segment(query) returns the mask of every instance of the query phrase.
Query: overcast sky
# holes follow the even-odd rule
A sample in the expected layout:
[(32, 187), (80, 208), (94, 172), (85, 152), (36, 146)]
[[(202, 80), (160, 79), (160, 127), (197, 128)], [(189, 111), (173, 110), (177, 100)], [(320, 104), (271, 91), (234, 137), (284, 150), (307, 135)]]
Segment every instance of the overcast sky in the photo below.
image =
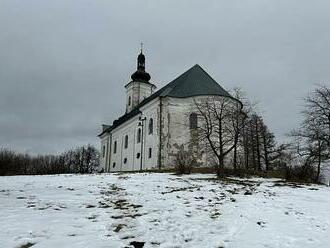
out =
[(125, 86), (136, 67), (136, 58), (141, 40), (145, 44), (146, 66), (156, 86), (161, 87), (195, 64), (199, 64), (219, 83), (225, 88), (242, 87), (251, 99), (258, 102), (261, 115), (280, 141), (285, 139), (285, 134), (298, 124), (303, 97), (319, 83), (330, 85), (330, 0), (261, 0), (167, 1), (53, 0), (0, 0), (0, 146), (31, 153), (58, 153), (75, 146), (89, 143), (98, 145), (97, 135), (102, 123), (110, 123), (125, 111)]

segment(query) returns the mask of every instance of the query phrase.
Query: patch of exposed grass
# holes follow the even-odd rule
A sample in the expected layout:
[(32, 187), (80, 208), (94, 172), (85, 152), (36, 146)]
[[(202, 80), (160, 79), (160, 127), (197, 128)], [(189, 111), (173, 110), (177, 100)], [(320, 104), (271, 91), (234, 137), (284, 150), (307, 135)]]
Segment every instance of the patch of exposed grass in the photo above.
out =
[(215, 211), (212, 213), (211, 213), (210, 217), (213, 219), (219, 218), (218, 217), (222, 214), (217, 210)]
[(91, 204), (87, 204), (86, 207), (87, 208), (95, 208), (96, 206)]
[(26, 243), (22, 245), (21, 245), (17, 248), (28, 248), (33, 246), (34, 245), (36, 244), (34, 243), (29, 242), (27, 243)]
[(193, 186), (191, 187), (176, 188), (175, 188), (169, 191), (163, 192), (160, 193), (162, 194), (166, 194), (176, 192), (182, 191), (186, 191), (198, 188), (197, 186)]
[(271, 187), (280, 187), (278, 186), (282, 187), (285, 186), (295, 188), (305, 188), (301, 185), (310, 186), (310, 184), (300, 184), (295, 182), (291, 182), (281, 181), (282, 182), (277, 182), (272, 185)]
[(94, 214), (92, 215), (87, 217), (87, 219), (92, 220), (94, 220), (99, 216)]
[(127, 225), (123, 224), (118, 224), (114, 230), (112, 231), (117, 232), (118, 232)]

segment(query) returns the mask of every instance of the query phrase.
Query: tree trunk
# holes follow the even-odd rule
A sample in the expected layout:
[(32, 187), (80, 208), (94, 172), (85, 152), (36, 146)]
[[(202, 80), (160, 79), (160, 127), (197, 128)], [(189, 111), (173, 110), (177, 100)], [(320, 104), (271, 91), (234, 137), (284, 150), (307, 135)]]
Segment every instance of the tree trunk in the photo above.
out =
[[(220, 118), (218, 123), (219, 125), (219, 154), (218, 158), (219, 162), (219, 168), (218, 173), (217, 171), (218, 176), (223, 177), (224, 167), (224, 153), (223, 148), (222, 131), (222, 121)], [(220, 173), (221, 175), (218, 174)]]
[(253, 130), (252, 121), (250, 123), (250, 128), (251, 142), (252, 154), (252, 158), (253, 166), (254, 170), (256, 170), (256, 166), (255, 153), (255, 142)]
[(267, 139), (265, 129), (264, 127), (262, 130), (263, 141), (264, 147), (265, 164), (266, 170), (267, 172), (269, 169), (269, 163), (268, 154)]
[(234, 171), (238, 170), (237, 169), (237, 143), (234, 147), (234, 154), (233, 163)]
[(256, 139), (256, 143), (257, 159), (258, 167), (258, 171), (261, 171), (261, 162), (260, 147), (259, 132), (258, 124), (258, 120), (256, 117), (255, 121), (255, 125)]
[(248, 170), (249, 168), (249, 153), (248, 140), (246, 131), (244, 128), (243, 133), (244, 131), (243, 136), (243, 141), (244, 151), (244, 155), (245, 169)]
[(237, 147), (239, 136), (239, 123), (238, 114), (235, 121), (235, 127), (234, 144), (235, 144), (234, 149), (234, 154), (233, 163), (234, 171), (238, 170), (237, 169)]
[(321, 145), (321, 141), (318, 141), (318, 160), (317, 171), (316, 180), (314, 181), (319, 182), (321, 169), (321, 148), (322, 150)]
[(216, 171), (217, 175), (219, 178), (223, 178), (224, 176), (224, 158), (221, 156), (219, 156), (218, 159), (219, 164), (217, 166)]

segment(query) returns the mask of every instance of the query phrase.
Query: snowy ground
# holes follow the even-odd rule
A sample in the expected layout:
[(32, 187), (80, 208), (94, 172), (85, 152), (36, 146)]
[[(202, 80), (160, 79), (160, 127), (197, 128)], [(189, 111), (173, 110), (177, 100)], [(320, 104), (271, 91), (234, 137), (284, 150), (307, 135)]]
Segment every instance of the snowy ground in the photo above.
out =
[(251, 247), (255, 248), (262, 247), (330, 247), (330, 188), (322, 186), (304, 186), (284, 185), (273, 180), (258, 179), (221, 182), (213, 180), (213, 175), (202, 175), (178, 176), (167, 174), (145, 174), (33, 176), (0, 177), (0, 247), (51, 247), (111, 247), (131, 247), (130, 242), (145, 242), (144, 247)]

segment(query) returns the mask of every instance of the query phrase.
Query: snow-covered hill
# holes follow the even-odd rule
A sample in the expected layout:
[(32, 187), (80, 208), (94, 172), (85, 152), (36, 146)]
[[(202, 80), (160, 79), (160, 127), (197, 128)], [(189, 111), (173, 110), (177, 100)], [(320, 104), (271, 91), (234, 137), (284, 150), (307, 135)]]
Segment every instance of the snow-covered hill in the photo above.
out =
[(306, 186), (288, 185), (272, 180), (261, 179), (216, 181), (213, 175), (202, 175), (178, 176), (167, 174), (144, 174), (32, 176), (0, 177), (0, 235), (1, 247), (50, 247), (131, 247), (130, 242), (144, 242), (144, 247), (254, 247), (312, 247), (325, 248), (330, 247), (330, 188), (323, 186)]

